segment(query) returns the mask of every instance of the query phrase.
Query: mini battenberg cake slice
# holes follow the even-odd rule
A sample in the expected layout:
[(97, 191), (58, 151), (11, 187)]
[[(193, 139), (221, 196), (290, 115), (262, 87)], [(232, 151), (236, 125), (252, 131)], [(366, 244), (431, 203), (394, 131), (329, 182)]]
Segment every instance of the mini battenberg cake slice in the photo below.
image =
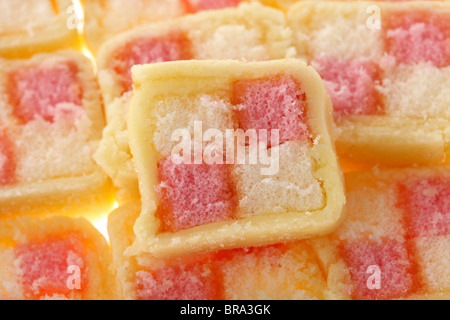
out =
[(298, 55), (313, 65), (322, 77), (333, 102), (337, 131), (337, 151), (343, 161), (387, 164), (391, 165), (441, 163), (450, 152), (450, 23), (450, 4), (443, 2), (406, 2), (398, 3), (376, 2), (345, 2), (300, 2), (289, 11), (288, 20), (294, 34)]
[(127, 255), (126, 250), (134, 241), (133, 225), (140, 213), (140, 204), (136, 202), (127, 204), (113, 212), (108, 219), (108, 229), (113, 250), (114, 264), (121, 286), (122, 299), (158, 300), (227, 300), (292, 299), (323, 299), (326, 286), (321, 272), (312, 249), (306, 240), (293, 243), (250, 248), (225, 250), (203, 254), (194, 254), (180, 258), (166, 259), (156, 259), (147, 254), (142, 254), (135, 256)]
[(132, 2), (125, 0), (89, 0), (84, 2), (86, 24), (85, 25), (85, 34), (88, 45), (91, 50), (96, 53), (101, 44), (118, 34), (138, 26), (178, 17), (191, 13), (195, 13), (200, 11), (221, 9), (229, 7), (235, 7), (241, 3), (249, 0), (142, 0), (133, 0)]
[(29, 300), (50, 299), (83, 299), (87, 300), (108, 299), (118, 298), (118, 286), (112, 266), (112, 258), (109, 246), (103, 236), (86, 220), (82, 218), (74, 219), (63, 217), (54, 217), (43, 220), (39, 219), (25, 218), (0, 222), (0, 299), (25, 299)]
[(230, 60), (180, 61), (133, 67), (135, 89), (128, 117), (129, 139), (139, 178), (143, 212), (135, 224), (136, 240), (131, 250), (135, 253), (146, 252), (158, 257), (175, 256), (192, 252), (265, 245), (300, 239), (329, 232), (340, 222), (345, 201), (340, 170), (336, 159), (332, 137), (331, 105), (322, 82), (313, 68), (296, 59), (287, 59), (267, 62), (242, 62)]
[(29, 57), (35, 53), (42, 52), (47, 52), (70, 47), (76, 47), (78, 39), (75, 11), (71, 0), (22, 0), (18, 1), (0, 0), (0, 12), (2, 12), (2, 17), (0, 21), (0, 57), (11, 58), (20, 58)]
[(347, 216), (345, 222), (331, 235), (324, 239), (312, 241), (321, 261), (327, 277), (327, 284), (331, 294), (328, 298), (361, 299), (448, 299), (450, 295), (450, 273), (448, 268), (450, 256), (450, 166), (379, 170), (347, 174), (345, 178), (347, 190)]
[(119, 201), (124, 203), (129, 199), (139, 199), (138, 182), (128, 143), (126, 117), (132, 88), (131, 69), (132, 65), (177, 60), (204, 59), (242, 59), (252, 61), (261, 60), (280, 59), (294, 55), (291, 33), (286, 27), (282, 12), (256, 4), (244, 4), (236, 9), (228, 9), (212, 12), (205, 12), (194, 15), (141, 27), (117, 36), (102, 46), (97, 57), (99, 73), (99, 81), (106, 106), (107, 124), (100, 146), (95, 158), (112, 179), (116, 187)]
[(17, 214), (52, 214), (59, 211), (69, 214), (95, 215), (109, 212), (113, 204), (113, 193), (108, 179), (93, 159), (93, 154), (98, 145), (104, 123), (100, 94), (94, 76), (91, 62), (82, 55), (74, 51), (60, 51), (54, 53), (37, 55), (27, 60), (0, 60), (0, 219)]

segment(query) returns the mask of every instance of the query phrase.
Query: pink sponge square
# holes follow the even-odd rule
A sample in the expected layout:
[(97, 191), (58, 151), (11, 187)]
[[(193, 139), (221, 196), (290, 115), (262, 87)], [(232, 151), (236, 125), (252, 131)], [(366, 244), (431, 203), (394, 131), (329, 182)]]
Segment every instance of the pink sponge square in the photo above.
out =
[(379, 98), (375, 86), (379, 80), (379, 73), (378, 66), (373, 62), (366, 60), (359, 60), (345, 61), (334, 59), (328, 56), (324, 56), (311, 63), (317, 69), (324, 81), (327, 90), (333, 104), (334, 114), (339, 116), (348, 115), (369, 115), (376, 114), (379, 104)]
[(421, 62), (428, 62), (437, 67), (444, 67), (450, 65), (450, 15), (431, 13), (425, 11), (419, 12), (414, 13), (406, 12), (402, 12), (392, 15), (388, 24), (388, 28), (386, 34), (386, 47), (389, 54), (397, 58), (399, 62), (407, 64), (413, 64)]
[(409, 236), (413, 237), (426, 236), (433, 236), (446, 235), (450, 234), (450, 180), (438, 178), (427, 178), (429, 179), (413, 180), (405, 182), (400, 185), (400, 205), (403, 209), (408, 232)]
[(235, 7), (242, 1), (240, 0), (184, 0), (189, 12), (196, 12), (206, 10), (210, 10), (221, 9), (229, 7)]
[(13, 144), (8, 138), (6, 134), (0, 129), (0, 186), (4, 186), (15, 182), (15, 175), (16, 163), (14, 157)]
[(192, 227), (224, 220), (231, 219), (235, 208), (234, 191), (232, 184), (228, 166), (216, 164), (211, 165), (205, 164), (176, 164), (173, 156), (159, 162), (159, 177), (161, 182), (157, 188), (161, 201), (161, 206), (159, 211), (159, 215), (162, 225), (163, 230), (173, 232)]
[(167, 266), (150, 272), (144, 271), (140, 271), (136, 273), (137, 294), (139, 299), (144, 300), (213, 300), (218, 298), (218, 289), (219, 285), (214, 281), (214, 274), (206, 263), (197, 262), (189, 264), (179, 264), (172, 266)]
[[(250, 129), (257, 130), (263, 129), (270, 130), (279, 130), (280, 144), (288, 140), (295, 139), (307, 139), (309, 136), (309, 130), (305, 120), (306, 116), (305, 113), (306, 97), (305, 93), (294, 79), (285, 75), (262, 79), (238, 81), (234, 83), (233, 101), (238, 107), (238, 112), (240, 128), (246, 131)], [(270, 132), (269, 133), (268, 141), (270, 145)]]
[(190, 43), (189, 39), (182, 32), (173, 32), (164, 36), (149, 38), (142, 38), (128, 44), (113, 54), (112, 67), (115, 71), (122, 79), (123, 85), (126, 92), (132, 89), (132, 81), (131, 68), (135, 65), (182, 60), (188, 60), (192, 58)]
[[(415, 286), (413, 281), (416, 270), (409, 258), (408, 250), (404, 244), (394, 241), (389, 241), (384, 243), (372, 243), (368, 242), (350, 243), (344, 244), (341, 249), (342, 255), (349, 269), (355, 290), (353, 293), (354, 299), (392, 299), (402, 297), (412, 292)], [(369, 266), (378, 266), (380, 273), (380, 289), (369, 289), (368, 281), (373, 285), (371, 276), (375, 275), (374, 271), (368, 270)]]
[(57, 238), (50, 238), (42, 242), (29, 243), (20, 245), (16, 248), (16, 255), (23, 285), (26, 292), (32, 296), (37, 297), (45, 295), (62, 294), (67, 295), (72, 289), (68, 285), (68, 280), (71, 273), (68, 272), (68, 267), (73, 265), (80, 268), (81, 274), (80, 291), (87, 287), (86, 279), (84, 271), (85, 266), (84, 261), (85, 253), (82, 241), (68, 234), (65, 239)]
[[(77, 79), (77, 66), (70, 64), (61, 64), (53, 67), (48, 67), (26, 68), (18, 70), (10, 74), (9, 90), (11, 103), (15, 106), (15, 115), (25, 123), (38, 118), (41, 118), (48, 122), (52, 122), (61, 117), (65, 117), (72, 118), (77, 116), (81, 109), (82, 89)], [(68, 108), (64, 104), (73, 104), (76, 108)]]

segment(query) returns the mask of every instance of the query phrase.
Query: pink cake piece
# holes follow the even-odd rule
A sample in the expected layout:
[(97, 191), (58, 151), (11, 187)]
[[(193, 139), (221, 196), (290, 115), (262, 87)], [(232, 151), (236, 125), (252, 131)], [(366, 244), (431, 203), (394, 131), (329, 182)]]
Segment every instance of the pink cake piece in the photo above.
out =
[(16, 164), (14, 160), (14, 155), (13, 146), (12, 142), (8, 139), (7, 135), (0, 130), (0, 186), (3, 186), (11, 184), (15, 182), (15, 174)]
[(84, 266), (84, 257), (85, 255), (83, 243), (75, 237), (68, 237), (66, 238), (53, 238), (47, 239), (43, 242), (38, 242), (19, 245), (16, 249), (16, 254), (21, 275), (22, 283), (27, 294), (37, 297), (44, 295), (51, 296), (55, 294), (68, 295), (71, 291), (67, 284), (68, 275), (68, 267), (73, 265), (79, 267), (81, 271), (81, 288), (86, 287), (85, 281)]
[[(355, 289), (353, 295), (355, 299), (392, 299), (401, 297), (412, 291), (415, 286), (413, 279), (416, 272), (412, 262), (410, 261), (408, 251), (405, 245), (396, 241), (388, 241), (381, 243), (362, 242), (350, 243), (344, 243), (342, 246), (342, 255), (348, 266)], [(378, 266), (381, 272), (381, 276), (380, 289), (370, 290), (367, 283), (371, 273), (367, 272), (369, 266)]]
[(305, 92), (301, 89), (299, 84), (291, 77), (282, 75), (263, 79), (238, 81), (234, 83), (233, 94), (234, 104), (238, 105), (239, 126), (245, 131), (250, 129), (255, 130), (259, 130), (264, 129), (268, 130), (268, 145), (270, 145), (271, 137), (270, 130), (279, 130), (279, 144), (294, 139), (307, 139), (310, 134), (308, 126), (304, 120), (305, 116), (305, 103), (306, 99)]
[(130, 91), (132, 88), (132, 84), (131, 67), (135, 65), (162, 62), (181, 60), (188, 60), (192, 58), (192, 55), (190, 51), (190, 41), (182, 32), (172, 32), (171, 34), (159, 37), (140, 39), (132, 43), (127, 46), (123, 46), (113, 57), (113, 68), (118, 75), (125, 75), (122, 80), (125, 91)]
[(207, 10), (214, 10), (221, 9), (229, 7), (236, 7), (243, 0), (184, 0), (189, 12), (195, 12)]
[(422, 237), (446, 235), (450, 235), (450, 181), (437, 178), (427, 178), (429, 179), (414, 180), (403, 183), (400, 187), (400, 203), (405, 212), (405, 221), (409, 236), (414, 237)]
[[(74, 118), (82, 108), (82, 90), (80, 85), (77, 80), (77, 66), (70, 64), (64, 63), (59, 65), (51, 67), (46, 67), (26, 68), (18, 70), (10, 75), (10, 100), (15, 107), (15, 115), (25, 123), (36, 119), (41, 118), (48, 122), (53, 122), (59, 118)], [(68, 109), (67, 104), (74, 105)]]
[(437, 67), (447, 67), (450, 63), (450, 26), (449, 22), (450, 16), (418, 11), (413, 13), (409, 12), (402, 12), (392, 15), (386, 35), (386, 42), (387, 52), (398, 59), (402, 63), (409, 64), (413, 64), (421, 62), (428, 62)]
[(367, 60), (360, 60), (344, 61), (335, 59), (329, 56), (323, 56), (312, 63), (318, 71), (325, 83), (326, 88), (333, 102), (334, 114), (338, 116), (353, 115), (369, 115), (376, 114), (379, 103), (379, 100), (375, 85), (379, 78), (379, 72), (377, 64)]
[(158, 215), (163, 216), (160, 220), (165, 224), (161, 227), (166, 231), (174, 232), (200, 225), (226, 220), (232, 218), (235, 207), (234, 192), (231, 183), (228, 165), (220, 165), (216, 164), (210, 165), (204, 163), (200, 164), (177, 164), (174, 161), (174, 155), (159, 162), (159, 177), (161, 182), (157, 189), (161, 199), (161, 207)]
[(151, 272), (143, 271), (137, 272), (135, 282), (137, 286), (137, 295), (139, 299), (144, 300), (213, 300), (217, 298), (217, 286), (214, 280), (214, 275), (209, 268), (210, 266), (201, 262), (187, 264), (179, 263), (173, 266), (166, 266)]

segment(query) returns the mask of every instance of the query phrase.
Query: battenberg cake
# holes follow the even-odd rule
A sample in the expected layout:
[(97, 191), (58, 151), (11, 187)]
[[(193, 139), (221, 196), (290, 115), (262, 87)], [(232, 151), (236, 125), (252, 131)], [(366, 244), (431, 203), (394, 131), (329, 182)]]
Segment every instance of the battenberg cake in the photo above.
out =
[(170, 259), (156, 259), (147, 254), (142, 254), (135, 256), (127, 255), (127, 249), (134, 241), (133, 225), (140, 213), (140, 204), (137, 202), (124, 205), (110, 215), (108, 221), (108, 229), (113, 250), (114, 264), (121, 286), (122, 299), (155, 300), (262, 300), (271, 299), (275, 300), (288, 299), (323, 299), (326, 288), (325, 282), (312, 249), (306, 240), (288, 244), (282, 244), (260, 247), (225, 250)]
[(98, 145), (104, 123), (100, 93), (94, 76), (91, 62), (77, 51), (59, 51), (51, 54), (40, 54), (26, 60), (0, 60), (0, 219), (14, 215), (29, 214), (47, 215), (60, 211), (66, 214), (90, 216), (100, 215), (111, 210), (114, 200), (113, 190), (107, 177), (93, 159), (93, 154)]
[(43, 220), (39, 219), (25, 218), (0, 222), (0, 299), (16, 299), (36, 300), (49, 299), (82, 299), (86, 300), (115, 299), (119, 297), (119, 288), (115, 278), (115, 272), (111, 265), (112, 258), (109, 246), (103, 236), (86, 220), (82, 218), (74, 219), (57, 216)]
[(111, 214), (108, 221), (108, 230), (113, 250), (114, 264), (121, 287), (121, 297), (127, 299), (207, 300), (212, 299), (427, 299), (448, 299), (450, 290), (448, 268), (449, 247), (448, 186), (450, 179), (448, 166), (379, 170), (346, 174), (348, 214), (344, 223), (333, 233), (327, 236), (283, 244), (261, 247), (226, 250), (169, 259), (156, 259), (147, 254), (132, 255), (129, 250), (135, 238), (133, 228), (134, 222), (140, 215), (140, 203), (128, 203)]
[(375, 170), (366, 172), (346, 174), (345, 179), (347, 190), (347, 218), (338, 230), (326, 238), (312, 241), (326, 276), (330, 295), (326, 298), (342, 299), (448, 299), (450, 295), (450, 274), (448, 269), (450, 253), (450, 171), (448, 166)]
[(0, 0), (0, 12), (2, 12), (2, 18), (0, 21), (0, 57), (9, 58), (27, 58), (36, 53), (43, 52), (49, 52), (66, 48), (74, 48), (78, 46), (77, 20), (72, 2), (68, 0), (22, 0), (18, 1)]
[(277, 59), (294, 56), (291, 33), (286, 27), (284, 18), (281, 12), (255, 4), (251, 5), (243, 4), (239, 8), (200, 13), (195, 15), (153, 24), (124, 33), (107, 42), (100, 50), (97, 59), (99, 72), (98, 76), (106, 107), (107, 123), (100, 146), (95, 158), (114, 182), (119, 202), (123, 203), (131, 199), (139, 199), (138, 183), (133, 161), (129, 148), (127, 131), (126, 118), (132, 88), (131, 67), (135, 64), (141, 64), (177, 60), (202, 59), (243, 59), (251, 61)]
[(158, 0), (133, 0), (132, 2), (124, 0), (90, 0), (88, 1), (83, 1), (85, 10), (85, 35), (88, 46), (95, 54), (103, 43), (118, 34), (138, 26), (176, 18), (185, 15), (210, 10), (214, 10), (237, 6), (242, 2), (246, 2), (249, 0), (166, 0), (162, 1)]
[(334, 151), (332, 132), (331, 104), (322, 82), (313, 68), (294, 58), (264, 62), (241, 62), (232, 60), (182, 61), (153, 64), (132, 67), (135, 90), (128, 115), (129, 140), (139, 179), (143, 212), (135, 224), (136, 240), (131, 250), (136, 254), (146, 252), (158, 258), (203, 251), (266, 245), (304, 238), (329, 232), (335, 228), (341, 219), (345, 200), (341, 173)]
[(396, 165), (438, 163), (444, 161), (449, 151), (449, 136), (450, 102), (448, 93), (450, 74), (450, 6), (444, 2), (406, 2), (398, 3), (376, 2), (318, 2), (306, 1), (293, 6), (287, 17), (294, 34), (298, 57), (308, 61), (321, 75), (333, 102), (335, 119), (337, 126), (337, 150), (343, 162), (360, 162)]

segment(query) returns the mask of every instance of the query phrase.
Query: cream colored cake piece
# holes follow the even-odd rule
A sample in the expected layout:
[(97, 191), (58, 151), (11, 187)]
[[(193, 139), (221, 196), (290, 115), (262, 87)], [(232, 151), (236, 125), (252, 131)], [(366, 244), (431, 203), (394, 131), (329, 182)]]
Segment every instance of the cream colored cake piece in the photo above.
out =
[(313, 251), (307, 240), (289, 244), (281, 244), (267, 247), (226, 250), (189, 256), (177, 259), (156, 259), (147, 254), (133, 255), (128, 254), (127, 248), (132, 244), (135, 238), (133, 230), (134, 221), (139, 217), (141, 207), (138, 202), (124, 204), (110, 215), (108, 221), (108, 230), (113, 250), (114, 266), (121, 285), (121, 299), (151, 299), (188, 300), (199, 299), (210, 300), (214, 299), (233, 300), (249, 299), (253, 300), (270, 299), (278, 300), (307, 299), (323, 299), (326, 286), (315, 256)]
[[(177, 59), (236, 59), (254, 61), (259, 60), (280, 59), (293, 56), (295, 50), (292, 46), (291, 32), (286, 28), (284, 18), (281, 12), (255, 4), (243, 4), (238, 8), (202, 13), (141, 27), (117, 36), (103, 45), (99, 52), (97, 59), (99, 73), (98, 77), (106, 106), (107, 126), (95, 158), (105, 171), (113, 180), (119, 201), (123, 203), (129, 200), (139, 198), (137, 178), (132, 157), (129, 148), (127, 135), (126, 116), (131, 95), (131, 75), (128, 75), (129, 69), (125, 67), (134, 63), (138, 64)], [(126, 54), (127, 50), (135, 53), (125, 66), (120, 64), (119, 53)]]
[(0, 184), (0, 218), (23, 214), (52, 215), (56, 212), (73, 215), (81, 215), (90, 217), (99, 216), (111, 210), (114, 200), (113, 190), (107, 177), (93, 159), (93, 154), (98, 145), (104, 124), (100, 94), (94, 77), (92, 63), (77, 51), (59, 51), (51, 54), (39, 54), (28, 60), (0, 60)]
[(332, 235), (311, 241), (318, 256), (327, 279), (326, 299), (448, 299), (450, 295), (448, 264), (450, 236), (449, 202), (450, 168), (446, 166), (378, 170), (356, 173), (346, 174), (345, 179), (347, 190), (347, 217), (343, 224)]
[(120, 297), (119, 285), (116, 280), (115, 271), (112, 266), (112, 257), (109, 245), (101, 234), (86, 220), (82, 218), (75, 219), (55, 216), (45, 219), (24, 218), (0, 222), (0, 299), (9, 299), (44, 300), (51, 299), (57, 300), (76, 299), (91, 300), (116, 299)]
[[(276, 173), (270, 176), (261, 176), (261, 171), (266, 165), (259, 163), (255, 165), (236, 165), (233, 170), (232, 174), (236, 182), (236, 192), (241, 195), (237, 217), (242, 218), (251, 216), (261, 214), (267, 211), (267, 207), (271, 208), (271, 212), (282, 214), (287, 211), (295, 211), (299, 203), (304, 203), (304, 210), (310, 211), (314, 211), (325, 206), (325, 200), (322, 193), (322, 186), (313, 173), (315, 167), (314, 160), (310, 155), (310, 147), (298, 142), (289, 141), (280, 146), (272, 147), (270, 151), (279, 153), (279, 167), (283, 168)], [(300, 177), (299, 181), (292, 181), (292, 177)], [(261, 195), (264, 195), (264, 201), (261, 201)]]
[[(244, 62), (225, 60), (171, 62), (133, 67), (135, 91), (128, 116), (129, 140), (139, 178), (142, 203), (142, 212), (135, 226), (136, 240), (129, 251), (135, 255), (145, 252), (158, 257), (166, 257), (203, 251), (265, 245), (295, 240), (327, 233), (334, 229), (341, 219), (345, 200), (340, 171), (334, 152), (329, 98), (316, 72), (296, 58), (266, 62)], [(257, 197), (258, 190), (281, 197)], [(250, 139), (245, 147), (242, 139), (246, 134)], [(227, 138), (238, 143), (219, 143)], [(271, 137), (264, 143), (265, 133)]]
[(11, 58), (25, 58), (39, 52), (48, 52), (66, 48), (78, 46), (77, 19), (72, 2), (69, 0), (23, 0), (18, 1), (0, 0), (0, 12), (2, 12), (2, 17), (0, 23), (0, 57)]
[(450, 16), (450, 5), (443, 2), (403, 2), (399, 3), (377, 2), (326, 2), (304, 1), (293, 6), (288, 14), (288, 22), (294, 34), (298, 57), (312, 64), (322, 77), (333, 102), (337, 131), (337, 150), (343, 163), (363, 162), (371, 165), (379, 163), (388, 165), (437, 164), (446, 160), (449, 149), (450, 101), (448, 93), (450, 74), (450, 26), (446, 23)]

